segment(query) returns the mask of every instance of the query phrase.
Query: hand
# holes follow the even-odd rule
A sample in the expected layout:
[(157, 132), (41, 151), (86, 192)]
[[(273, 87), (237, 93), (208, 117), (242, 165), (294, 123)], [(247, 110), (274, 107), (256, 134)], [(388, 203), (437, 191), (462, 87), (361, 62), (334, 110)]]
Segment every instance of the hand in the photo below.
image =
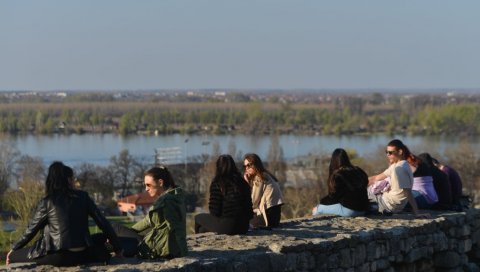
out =
[(10, 250), (7, 254), (6, 259), (6, 265), (9, 265), (10, 263), (10, 255), (13, 251), (14, 250)]

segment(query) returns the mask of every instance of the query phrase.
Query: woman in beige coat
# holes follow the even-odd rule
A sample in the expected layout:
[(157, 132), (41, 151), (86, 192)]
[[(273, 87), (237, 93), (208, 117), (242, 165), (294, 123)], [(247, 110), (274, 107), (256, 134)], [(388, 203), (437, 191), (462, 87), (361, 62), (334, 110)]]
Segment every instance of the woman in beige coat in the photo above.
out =
[(274, 227), (278, 227), (281, 215), (281, 207), (284, 203), (282, 193), (278, 181), (275, 176), (266, 170), (261, 160), (257, 154), (251, 153), (245, 155), (244, 160), (244, 166), (245, 170), (244, 177), (252, 189), (252, 199), (254, 215), (251, 223), (254, 228), (262, 227), (266, 227), (270, 228)]

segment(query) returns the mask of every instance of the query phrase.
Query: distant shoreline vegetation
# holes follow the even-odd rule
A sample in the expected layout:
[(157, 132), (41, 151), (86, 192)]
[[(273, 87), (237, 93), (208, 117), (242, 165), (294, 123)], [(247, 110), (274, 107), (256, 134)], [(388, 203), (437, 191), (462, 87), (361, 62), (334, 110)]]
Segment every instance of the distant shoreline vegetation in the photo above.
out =
[(57, 92), (51, 93), (3, 94), (0, 98), (0, 133), (9, 134), (97, 133), (140, 134), (198, 134), (202, 133), (219, 134), (254, 134), (259, 135), (282, 134), (316, 134), (335, 135), (385, 133), (395, 134), (406, 133), (414, 135), (480, 135), (480, 95), (472, 94), (425, 94), (409, 95), (370, 93), (352, 94), (287, 93), (247, 94), (215, 91), (210, 93), (183, 92), (179, 94), (174, 92), (166, 93), (138, 92), (114, 94), (110, 93), (69, 93)]

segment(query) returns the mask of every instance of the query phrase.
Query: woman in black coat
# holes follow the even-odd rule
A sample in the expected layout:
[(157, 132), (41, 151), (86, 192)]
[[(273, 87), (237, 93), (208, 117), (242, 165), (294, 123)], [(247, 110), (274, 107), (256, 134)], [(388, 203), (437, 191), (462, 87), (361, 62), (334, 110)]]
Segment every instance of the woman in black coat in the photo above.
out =
[(352, 165), (349, 159), (348, 155), (344, 149), (338, 148), (333, 151), (329, 167), (328, 188), (328, 195), (321, 199), (320, 204), (312, 209), (312, 215), (315, 216), (321, 214), (333, 214), (343, 216), (355, 216), (364, 215), (368, 207), (368, 202), (369, 204), (367, 189), (368, 183), (368, 176), (361, 168)]
[[(55, 162), (50, 166), (46, 182), (46, 195), (38, 204), (32, 220), (21, 238), (13, 244), (12, 250), (7, 255), (7, 264), (18, 262), (34, 262), (38, 264), (47, 264), (57, 266), (71, 266), (91, 262), (107, 262), (110, 256), (105, 244), (108, 239), (115, 252), (119, 254), (121, 250), (120, 244), (112, 227), (85, 191), (73, 190), (73, 170), (60, 162)], [(88, 217), (92, 217), (103, 233), (91, 236), (89, 232)], [(40, 232), (39, 239), (30, 247), (25, 247), (36, 235)]]
[(210, 186), (209, 209), (210, 213), (198, 214), (195, 218), (195, 233), (211, 232), (215, 232), (219, 234), (245, 234), (249, 228), (249, 220), (253, 217), (253, 212), (250, 187), (243, 179), (237, 168), (233, 159), (230, 155), (222, 155), (217, 159), (216, 166), (216, 173)]

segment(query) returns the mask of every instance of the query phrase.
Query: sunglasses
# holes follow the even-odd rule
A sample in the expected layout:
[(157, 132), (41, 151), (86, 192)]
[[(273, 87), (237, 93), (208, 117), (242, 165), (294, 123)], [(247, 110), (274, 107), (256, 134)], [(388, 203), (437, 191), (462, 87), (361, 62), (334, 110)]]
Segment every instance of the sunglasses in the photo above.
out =
[(253, 164), (252, 163), (248, 163), (243, 166), (246, 168), (252, 168)]
[(392, 151), (386, 150), (385, 152), (387, 156), (392, 155), (397, 153), (397, 151)]

